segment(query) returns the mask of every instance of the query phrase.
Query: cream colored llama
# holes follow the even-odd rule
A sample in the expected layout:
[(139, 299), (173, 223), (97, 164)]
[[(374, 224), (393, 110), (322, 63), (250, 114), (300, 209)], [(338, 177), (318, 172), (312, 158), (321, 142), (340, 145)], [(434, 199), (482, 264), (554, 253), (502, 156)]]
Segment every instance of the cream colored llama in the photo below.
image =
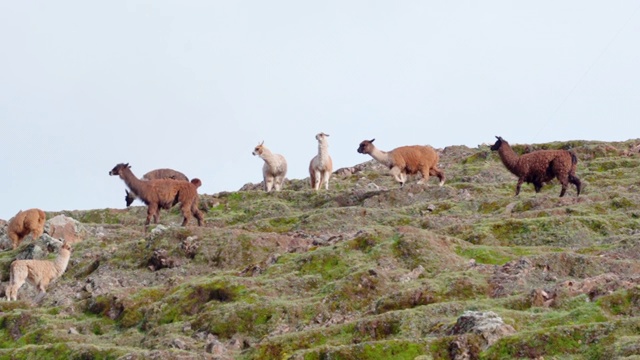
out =
[(37, 288), (39, 292), (34, 301), (38, 302), (45, 296), (47, 286), (53, 281), (61, 276), (66, 270), (71, 254), (71, 247), (65, 242), (60, 249), (58, 256), (54, 261), (46, 260), (17, 260), (13, 261), (10, 267), (10, 282), (5, 290), (7, 301), (17, 300), (17, 293), (19, 289), (26, 281)]
[(309, 167), (310, 179), (311, 187), (317, 191), (323, 184), (328, 191), (329, 185), (329, 180), (331, 176), (333, 167), (331, 158), (328, 151), (328, 142), (327, 138), (329, 135), (322, 132), (316, 135), (315, 137), (318, 142), (318, 153), (311, 161)]
[(258, 156), (264, 160), (263, 173), (264, 187), (265, 191), (270, 192), (274, 188), (276, 192), (281, 190), (287, 171), (287, 163), (285, 158), (279, 154), (273, 154), (268, 148), (263, 145), (264, 141), (257, 145), (252, 153), (254, 156)]

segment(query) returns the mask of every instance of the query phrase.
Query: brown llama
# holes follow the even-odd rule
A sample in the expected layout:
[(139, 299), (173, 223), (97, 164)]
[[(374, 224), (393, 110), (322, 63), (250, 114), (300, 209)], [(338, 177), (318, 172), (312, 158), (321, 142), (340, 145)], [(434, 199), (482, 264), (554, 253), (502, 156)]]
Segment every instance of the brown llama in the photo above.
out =
[(495, 144), (490, 147), (491, 151), (497, 151), (503, 163), (508, 170), (518, 177), (515, 196), (519, 194), (523, 182), (532, 183), (536, 193), (540, 192), (543, 184), (550, 181), (554, 178), (558, 179), (562, 186), (560, 197), (564, 196), (569, 183), (575, 184), (577, 191), (577, 196), (579, 196), (582, 186), (580, 179), (576, 175), (576, 169), (578, 160), (576, 156), (573, 152), (566, 150), (540, 150), (518, 156), (510, 146), (507, 141), (496, 135), (497, 140)]
[[(172, 179), (176, 180), (189, 181), (188, 177), (182, 173), (178, 171), (171, 169), (165, 168), (157, 169), (150, 171), (143, 175), (142, 180), (168, 179)], [(125, 190), (126, 194), (125, 199), (127, 207), (129, 207), (138, 196), (132, 191)]]
[(365, 140), (360, 143), (357, 151), (362, 154), (368, 154), (380, 163), (388, 167), (391, 173), (398, 182), (403, 186), (406, 181), (408, 175), (422, 174), (422, 179), (417, 182), (419, 184), (426, 183), (430, 176), (436, 176), (440, 179), (439, 186), (443, 185), (445, 181), (445, 177), (444, 172), (437, 168), (439, 157), (438, 153), (430, 146), (424, 146), (418, 145), (398, 147), (388, 152), (380, 150), (373, 145), (374, 139), (370, 140)]
[(11, 240), (13, 249), (16, 249), (18, 246), (27, 235), (31, 234), (34, 240), (39, 238), (43, 234), (46, 217), (45, 213), (40, 209), (35, 208), (23, 211), (20, 211), (9, 221), (7, 234)]
[(10, 281), (5, 290), (6, 297), (8, 301), (17, 300), (17, 294), (19, 289), (26, 281), (37, 288), (39, 292), (34, 301), (38, 302), (45, 296), (47, 286), (53, 281), (61, 276), (66, 271), (71, 254), (71, 249), (70, 245), (64, 242), (55, 261), (45, 260), (16, 260), (11, 263), (10, 270)]
[(181, 210), (183, 217), (182, 226), (186, 226), (193, 215), (196, 217), (199, 226), (202, 226), (204, 221), (203, 216), (198, 207), (199, 196), (196, 189), (201, 185), (200, 179), (194, 179), (190, 182), (170, 179), (142, 180), (139, 179), (131, 172), (129, 164), (120, 163), (113, 168), (108, 174), (114, 176), (119, 176), (132, 191), (148, 206), (145, 224), (145, 229), (147, 228), (153, 216), (155, 224), (159, 223), (159, 209), (168, 209), (178, 203), (181, 203)]

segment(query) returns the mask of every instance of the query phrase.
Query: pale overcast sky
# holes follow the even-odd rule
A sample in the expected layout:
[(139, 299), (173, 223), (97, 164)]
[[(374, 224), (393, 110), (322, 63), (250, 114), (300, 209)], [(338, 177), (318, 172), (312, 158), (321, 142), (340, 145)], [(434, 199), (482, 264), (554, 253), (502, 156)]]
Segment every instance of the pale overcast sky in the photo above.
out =
[(360, 140), (374, 138), (378, 147), (386, 151), (401, 145), (430, 144), (436, 147), (490, 143), (497, 134), (514, 143), (534, 143), (573, 139), (621, 141), (640, 137), (640, 2), (634, 1), (164, 1), (0, 1), (0, 119), (2, 126), (0, 219), (10, 219), (18, 210), (37, 207), (47, 211), (124, 207), (124, 182), (107, 174), (116, 163), (129, 162), (138, 177), (155, 168), (170, 167), (202, 180), (201, 194), (238, 190), (244, 183), (261, 181), (262, 160), (250, 154), (259, 141), (289, 160), (289, 178), (307, 178), (309, 161), (317, 152), (316, 132), (330, 133), (330, 151), (336, 168), (354, 165), (371, 159), (355, 152)]

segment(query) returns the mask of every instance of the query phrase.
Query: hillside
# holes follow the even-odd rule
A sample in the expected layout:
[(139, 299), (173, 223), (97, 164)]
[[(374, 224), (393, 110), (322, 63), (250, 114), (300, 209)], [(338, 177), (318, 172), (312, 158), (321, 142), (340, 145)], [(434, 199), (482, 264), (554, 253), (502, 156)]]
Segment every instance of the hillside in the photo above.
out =
[[(558, 182), (545, 185), (538, 195), (528, 183), (515, 198), (516, 179), (487, 147), (450, 146), (442, 150), (440, 164), (448, 179), (442, 188), (432, 178), (427, 186), (416, 185), (414, 177), (401, 189), (383, 167), (371, 161), (336, 172), (327, 191), (311, 192), (307, 180), (289, 180), (281, 193), (264, 193), (257, 184), (247, 184), (240, 191), (201, 195), (201, 208), (206, 211), (206, 227), (181, 227), (178, 208), (161, 212), (161, 225), (148, 232), (142, 231), (146, 207), (47, 213), (47, 219), (61, 214), (80, 221), (86, 239), (75, 244), (68, 270), (50, 289), (40, 305), (31, 302), (37, 292), (26, 284), (20, 291), (16, 302), (0, 302), (0, 358), (25, 359), (433, 359), (498, 359), (521, 358), (567, 359), (640, 358), (640, 162), (639, 139), (613, 143), (578, 141), (513, 146), (515, 150), (572, 148), (579, 157), (577, 174), (586, 186), (578, 198), (573, 185), (562, 199)], [(17, 250), (0, 252), (2, 289), (9, 279), (9, 266), (19, 253), (34, 249), (29, 238)], [(463, 322), (475, 315), (491, 320), (491, 327)]]

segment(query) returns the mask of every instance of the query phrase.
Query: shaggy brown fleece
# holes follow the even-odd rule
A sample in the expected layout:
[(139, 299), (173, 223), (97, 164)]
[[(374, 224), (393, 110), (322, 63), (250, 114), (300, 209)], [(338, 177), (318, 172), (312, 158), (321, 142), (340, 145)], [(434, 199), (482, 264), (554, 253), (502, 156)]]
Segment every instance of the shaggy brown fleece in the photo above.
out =
[(16, 249), (25, 237), (31, 233), (34, 240), (38, 238), (43, 234), (46, 217), (45, 213), (40, 209), (34, 208), (27, 210), (18, 212), (8, 223), (8, 236), (12, 242), (13, 249)]
[(497, 141), (491, 148), (492, 151), (497, 151), (503, 163), (508, 170), (518, 177), (515, 196), (519, 194), (522, 182), (533, 183), (536, 192), (540, 191), (544, 183), (549, 182), (556, 177), (562, 186), (560, 197), (564, 196), (569, 183), (575, 184), (578, 197), (582, 187), (580, 179), (576, 175), (576, 169), (578, 160), (576, 156), (573, 152), (566, 150), (539, 150), (519, 156), (515, 153), (506, 140), (496, 135)]
[(145, 228), (148, 226), (152, 216), (155, 224), (159, 222), (159, 209), (168, 209), (177, 203), (181, 203), (181, 210), (183, 217), (182, 226), (186, 226), (193, 215), (196, 217), (199, 226), (202, 226), (204, 221), (203, 216), (198, 207), (199, 195), (198, 197), (197, 188), (201, 182), (199, 179), (195, 179), (190, 182), (170, 179), (142, 180), (138, 179), (132, 172), (128, 164), (121, 163), (115, 166), (108, 174), (114, 176), (119, 176), (125, 183), (148, 207)]
[[(150, 171), (143, 175), (142, 179), (146, 180), (165, 179), (172, 179), (176, 180), (189, 181), (188, 177), (182, 173), (178, 171), (171, 169), (165, 168)], [(126, 194), (125, 199), (127, 208), (129, 207), (137, 197), (136, 194), (125, 189)]]

